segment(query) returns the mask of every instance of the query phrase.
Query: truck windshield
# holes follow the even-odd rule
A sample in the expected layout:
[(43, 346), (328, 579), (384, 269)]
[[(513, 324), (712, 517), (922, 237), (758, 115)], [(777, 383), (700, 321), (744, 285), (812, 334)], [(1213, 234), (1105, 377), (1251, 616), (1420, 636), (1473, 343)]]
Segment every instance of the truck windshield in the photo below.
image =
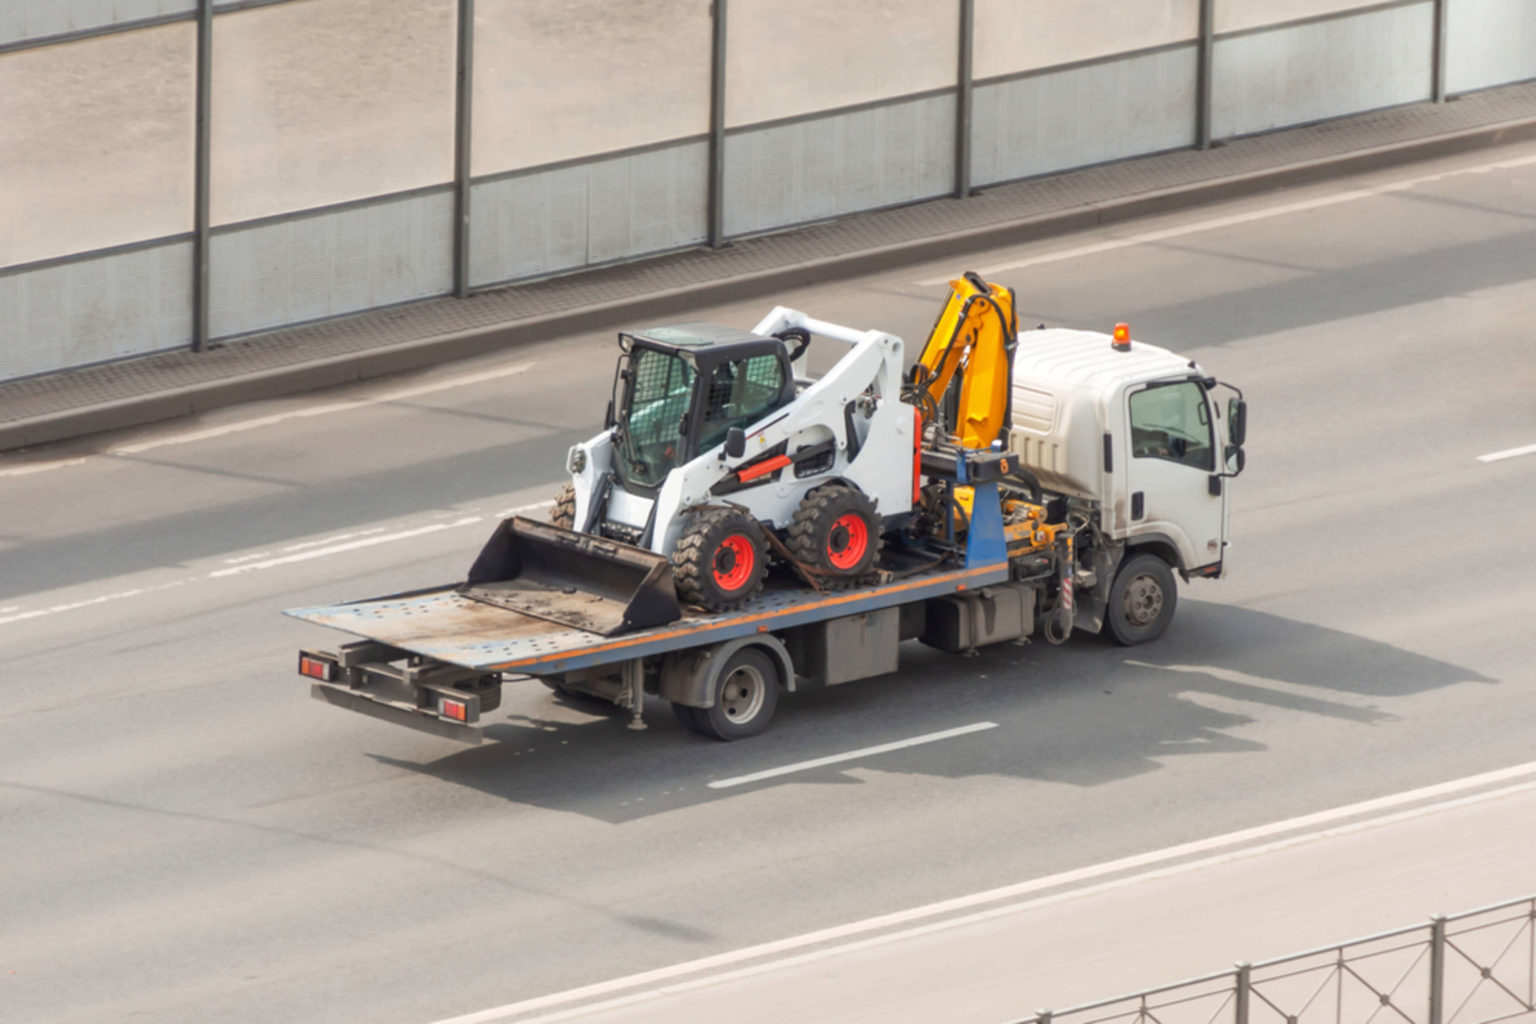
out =
[(1162, 459), (1210, 472), (1215, 470), (1211, 423), (1205, 393), (1198, 383), (1190, 381), (1155, 385), (1130, 395), (1130, 419), (1133, 457)]
[(691, 366), (675, 354), (637, 346), (630, 354), (627, 377), (621, 376), (616, 412), (617, 471), (624, 483), (648, 488), (657, 486), (673, 468), (688, 456), (682, 449), (686, 441), (680, 429), (691, 404), (695, 374)]

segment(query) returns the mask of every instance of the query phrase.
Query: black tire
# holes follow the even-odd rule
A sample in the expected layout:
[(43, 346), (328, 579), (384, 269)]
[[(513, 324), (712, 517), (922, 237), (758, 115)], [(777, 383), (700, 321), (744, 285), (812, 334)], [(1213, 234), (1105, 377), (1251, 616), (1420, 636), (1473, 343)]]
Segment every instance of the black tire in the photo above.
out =
[(700, 722), (699, 717), (703, 709), (699, 709), (692, 706), (672, 701), (671, 705), (673, 713), (678, 722), (689, 732), (700, 735), (706, 735), (704, 727)]
[(570, 530), (575, 529), (575, 518), (576, 498), (573, 484), (566, 483), (557, 494), (550, 510), (550, 521), (556, 526)]
[(455, 688), (471, 694), (478, 694), (480, 699), (480, 712), (484, 714), (494, 711), (501, 706), (503, 686), (498, 678), (492, 677), (487, 677), (479, 681), (472, 681), (459, 684)]
[(775, 709), (781, 684), (779, 666), (768, 653), (757, 647), (747, 647), (733, 653), (721, 668), (715, 684), (713, 705), (707, 709), (692, 709), (703, 734), (721, 741), (730, 741), (759, 734), (768, 727)]
[(823, 572), (817, 579), (833, 589), (852, 586), (871, 572), (878, 558), (883, 540), (880, 521), (872, 501), (857, 489), (843, 484), (827, 484), (808, 492), (797, 509), (787, 532), (787, 547), (798, 562)]
[(1164, 560), (1152, 554), (1138, 554), (1127, 558), (1117, 571), (1110, 594), (1104, 628), (1115, 642), (1123, 646), (1133, 646), (1153, 641), (1166, 630), (1173, 617), (1177, 601), (1176, 583), (1172, 570)]
[(748, 515), (727, 509), (708, 509), (692, 515), (684, 525), (671, 557), (678, 598), (685, 603), (698, 605), (711, 612), (731, 611), (741, 607), (761, 590), (767, 571), (766, 543), (761, 525)]

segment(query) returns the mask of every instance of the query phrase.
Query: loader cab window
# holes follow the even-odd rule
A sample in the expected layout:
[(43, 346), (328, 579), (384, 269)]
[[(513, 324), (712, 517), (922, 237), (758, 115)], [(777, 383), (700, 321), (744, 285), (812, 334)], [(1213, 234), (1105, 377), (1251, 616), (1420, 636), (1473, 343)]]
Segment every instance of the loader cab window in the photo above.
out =
[(774, 354), (762, 354), (721, 363), (712, 369), (707, 391), (698, 451), (705, 452), (722, 443), (730, 427), (747, 427), (778, 405), (784, 390), (784, 372), (782, 363)]
[(1129, 400), (1132, 452), (1134, 458), (1152, 458), (1175, 462), (1208, 472), (1215, 470), (1212, 430), (1209, 408), (1203, 388), (1194, 380), (1148, 387), (1131, 395)]
[(645, 488), (656, 487), (684, 457), (685, 438), (680, 432), (693, 401), (694, 369), (674, 353), (636, 346), (628, 357), (628, 366), (621, 368), (615, 403), (616, 441), (619, 457), (617, 467), (624, 482)]

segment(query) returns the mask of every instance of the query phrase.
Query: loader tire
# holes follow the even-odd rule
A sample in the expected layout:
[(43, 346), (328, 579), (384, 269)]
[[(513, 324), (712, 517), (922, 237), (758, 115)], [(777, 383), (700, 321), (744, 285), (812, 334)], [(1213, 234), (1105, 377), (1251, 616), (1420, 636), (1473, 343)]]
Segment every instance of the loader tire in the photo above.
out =
[(550, 520), (553, 525), (569, 530), (575, 529), (575, 518), (576, 498), (573, 484), (566, 483), (557, 494), (550, 510)]
[(731, 611), (741, 607), (761, 590), (767, 570), (766, 543), (761, 525), (749, 515), (726, 509), (708, 509), (691, 515), (684, 525), (671, 557), (677, 594), (681, 602), (700, 606), (711, 612)]
[(859, 490), (843, 484), (826, 484), (807, 493), (796, 511), (787, 532), (787, 547), (799, 563), (819, 571), (818, 580), (834, 589), (852, 587), (873, 570), (883, 541), (880, 520), (872, 501)]

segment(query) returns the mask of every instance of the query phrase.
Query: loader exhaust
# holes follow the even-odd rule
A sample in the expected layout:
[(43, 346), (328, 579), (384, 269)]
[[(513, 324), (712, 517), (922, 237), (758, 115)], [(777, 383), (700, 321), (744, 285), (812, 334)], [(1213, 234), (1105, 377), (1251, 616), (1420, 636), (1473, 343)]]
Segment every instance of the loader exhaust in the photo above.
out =
[(682, 617), (668, 558), (636, 547), (520, 517), (503, 520), (480, 552), (458, 592), (468, 598), (593, 633), (609, 635), (666, 624)]

